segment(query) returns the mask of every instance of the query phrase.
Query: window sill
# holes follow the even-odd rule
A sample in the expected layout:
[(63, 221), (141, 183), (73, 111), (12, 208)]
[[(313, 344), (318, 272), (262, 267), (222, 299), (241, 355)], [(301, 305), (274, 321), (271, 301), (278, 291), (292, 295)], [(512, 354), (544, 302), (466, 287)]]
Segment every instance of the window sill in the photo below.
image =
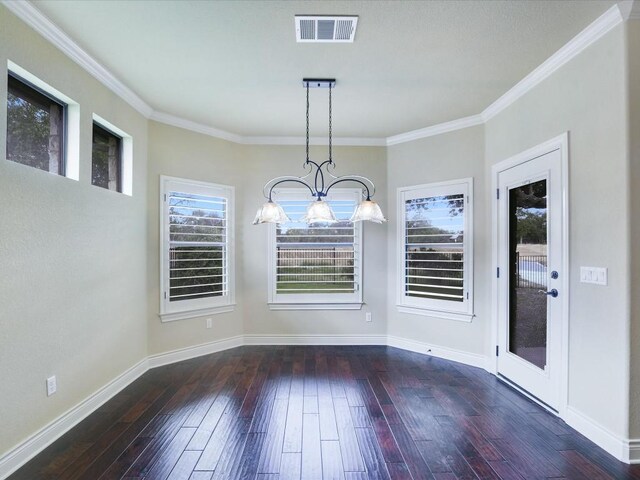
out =
[(398, 312), (419, 315), (459, 321), (470, 323), (475, 315), (461, 312), (454, 312), (421, 308), (401, 305), (397, 305)]
[(362, 308), (363, 302), (357, 303), (269, 303), (270, 310), (359, 310)]
[(168, 313), (164, 313), (158, 314), (162, 322), (167, 322), (200, 317), (205, 316), (231, 312), (235, 310), (235, 304), (227, 305), (202, 309)]

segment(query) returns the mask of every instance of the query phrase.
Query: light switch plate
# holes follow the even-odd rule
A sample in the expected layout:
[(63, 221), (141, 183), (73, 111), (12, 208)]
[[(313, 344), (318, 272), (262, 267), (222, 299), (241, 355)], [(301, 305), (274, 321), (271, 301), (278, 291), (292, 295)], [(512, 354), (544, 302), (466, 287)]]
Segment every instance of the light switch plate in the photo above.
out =
[(588, 283), (600, 285), (608, 285), (608, 273), (606, 267), (588, 267), (580, 266), (580, 283)]

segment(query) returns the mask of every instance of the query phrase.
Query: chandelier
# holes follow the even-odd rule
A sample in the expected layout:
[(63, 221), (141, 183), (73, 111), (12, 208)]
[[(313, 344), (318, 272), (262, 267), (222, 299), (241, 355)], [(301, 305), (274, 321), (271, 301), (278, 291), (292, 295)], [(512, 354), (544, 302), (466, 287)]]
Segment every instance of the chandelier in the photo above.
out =
[[(271, 198), (275, 187), (284, 183), (296, 183), (301, 184), (308, 189), (312, 199), (306, 209), (306, 214), (302, 217), (302, 221), (311, 224), (321, 223), (328, 224), (339, 222), (336, 217), (328, 202), (324, 199), (335, 185), (346, 182), (356, 183), (363, 187), (363, 200), (359, 203), (350, 219), (351, 223), (364, 220), (381, 223), (386, 221), (378, 204), (370, 198), (375, 194), (375, 184), (367, 177), (356, 175), (335, 176), (332, 172), (336, 165), (332, 158), (332, 91), (336, 83), (335, 79), (308, 79), (304, 78), (303, 85), (306, 89), (306, 159), (303, 166), (307, 173), (302, 176), (282, 176), (271, 179), (263, 186), (263, 194), (268, 201), (258, 211), (253, 224), (268, 223), (275, 223), (279, 224), (291, 221), (281, 206)], [(329, 116), (328, 159), (320, 163), (310, 160), (309, 155), (309, 90), (311, 88), (328, 88), (329, 94)]]

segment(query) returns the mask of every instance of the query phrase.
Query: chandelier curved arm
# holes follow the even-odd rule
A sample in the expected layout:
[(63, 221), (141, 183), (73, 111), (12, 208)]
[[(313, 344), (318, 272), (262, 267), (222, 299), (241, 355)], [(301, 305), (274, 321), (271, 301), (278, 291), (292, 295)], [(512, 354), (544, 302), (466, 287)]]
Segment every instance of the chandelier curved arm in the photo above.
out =
[(276, 177), (270, 180), (264, 185), (263, 190), (263, 196), (271, 201), (272, 194), (273, 190), (277, 185), (288, 182), (292, 182), (301, 184), (305, 186), (311, 193), (314, 197), (316, 195), (311, 185), (303, 180), (307, 177), (287, 176), (282, 176), (280, 177)]
[[(370, 200), (370, 198), (375, 192), (375, 186), (372, 181), (365, 177), (361, 176), (342, 176), (328, 185), (325, 194), (327, 194), (331, 188), (337, 184), (344, 182), (353, 182), (361, 184), (365, 188), (366, 192), (366, 200)], [(373, 194), (371, 191), (365, 180), (372, 186)]]

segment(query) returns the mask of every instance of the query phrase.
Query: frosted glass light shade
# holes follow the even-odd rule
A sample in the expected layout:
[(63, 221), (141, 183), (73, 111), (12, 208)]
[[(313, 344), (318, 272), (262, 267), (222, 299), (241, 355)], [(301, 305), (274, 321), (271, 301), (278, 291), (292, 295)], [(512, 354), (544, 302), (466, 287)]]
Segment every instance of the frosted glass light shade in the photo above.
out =
[(306, 214), (302, 218), (303, 221), (309, 224), (318, 223), (335, 223), (338, 221), (335, 216), (329, 204), (323, 200), (318, 200), (310, 203), (307, 207)]
[(254, 225), (264, 223), (275, 223), (279, 224), (289, 222), (291, 221), (284, 211), (281, 206), (274, 202), (269, 200), (258, 210), (255, 218), (253, 222)]
[(387, 222), (383, 214), (379, 205), (375, 201), (369, 200), (363, 200), (357, 207), (355, 211), (350, 220), (353, 222), (362, 221), (371, 221), (377, 223)]

